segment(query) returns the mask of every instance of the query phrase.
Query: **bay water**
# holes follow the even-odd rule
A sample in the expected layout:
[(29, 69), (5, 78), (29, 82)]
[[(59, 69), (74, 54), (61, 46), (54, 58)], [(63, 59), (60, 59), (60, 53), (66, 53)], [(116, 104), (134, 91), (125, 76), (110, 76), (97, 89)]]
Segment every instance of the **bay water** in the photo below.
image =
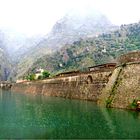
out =
[(67, 139), (84, 138), (94, 138), (99, 139), (107, 138), (111, 139), (116, 138), (123, 138), (121, 139), (128, 138), (140, 138), (140, 113), (138, 112), (119, 109), (110, 109), (99, 107), (96, 103), (88, 101), (78, 100), (73, 100), (56, 97), (48, 97), (40, 95), (33, 95), (17, 93), (12, 93), (9, 91), (4, 91), (0, 90), (0, 138), (8, 139), (7, 138), (13, 139), (17, 138), (30, 139), (35, 139), (57, 138), (61, 139), (63, 138)]

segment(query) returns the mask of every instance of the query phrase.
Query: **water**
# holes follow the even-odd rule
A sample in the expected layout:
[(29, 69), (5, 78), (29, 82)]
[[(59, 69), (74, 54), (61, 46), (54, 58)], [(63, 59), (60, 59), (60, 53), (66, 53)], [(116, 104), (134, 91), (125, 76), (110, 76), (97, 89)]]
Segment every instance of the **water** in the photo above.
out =
[(11, 93), (7, 91), (0, 91), (0, 138), (25, 138), (23, 139), (30, 138), (41, 138), (39, 139), (48, 138), (101, 138), (99, 139), (106, 138), (140, 138), (140, 113), (136, 112), (123, 110), (102, 108), (98, 107), (95, 103), (91, 102), (65, 99), (61, 98), (51, 97), (37, 96)]

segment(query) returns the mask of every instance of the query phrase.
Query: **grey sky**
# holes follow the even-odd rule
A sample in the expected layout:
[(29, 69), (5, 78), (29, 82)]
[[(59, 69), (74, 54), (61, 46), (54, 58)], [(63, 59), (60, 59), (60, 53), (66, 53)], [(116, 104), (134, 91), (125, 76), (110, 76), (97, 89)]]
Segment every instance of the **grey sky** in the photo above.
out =
[(120, 25), (121, 24), (126, 24), (136, 22), (140, 20), (140, 0), (0, 0), (0, 27), (9, 28), (10, 28), (18, 32), (24, 33), (27, 35), (41, 34), (45, 34), (49, 32), (54, 24), (59, 19), (67, 13), (74, 9), (82, 13), (87, 9), (92, 8), (100, 11), (106, 15), (108, 16), (112, 23)]

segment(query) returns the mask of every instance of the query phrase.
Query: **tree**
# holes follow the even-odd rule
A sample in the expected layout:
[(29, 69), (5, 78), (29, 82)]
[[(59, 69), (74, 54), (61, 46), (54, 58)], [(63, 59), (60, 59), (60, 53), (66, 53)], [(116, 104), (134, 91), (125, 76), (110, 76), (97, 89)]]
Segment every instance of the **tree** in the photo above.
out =
[(39, 75), (38, 78), (38, 80), (43, 80), (43, 76), (41, 75)]
[(51, 75), (50, 74), (48, 71), (45, 71), (41, 74), (43, 75), (43, 79), (47, 78)]
[(30, 77), (30, 81), (35, 80), (35, 74), (31, 74)]
[(35, 74), (31, 74), (27, 76), (26, 79), (31, 81), (35, 80)]

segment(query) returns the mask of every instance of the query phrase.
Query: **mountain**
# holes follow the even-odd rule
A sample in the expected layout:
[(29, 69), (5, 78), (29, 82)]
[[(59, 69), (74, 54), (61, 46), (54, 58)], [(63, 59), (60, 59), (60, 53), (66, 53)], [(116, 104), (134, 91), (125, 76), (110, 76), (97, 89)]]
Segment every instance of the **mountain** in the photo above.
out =
[[(17, 42), (13, 42), (12, 39), (7, 38), (3, 32), (0, 32), (0, 80), (6, 80), (12, 77), (21, 78), (29, 73), (34, 73), (35, 69), (39, 68), (43, 68), (49, 71), (53, 74), (56, 74), (60, 72), (80, 69), (81, 70), (86, 70), (87, 67), (98, 64), (109, 62), (114, 62), (119, 55), (135, 50), (140, 50), (140, 22), (138, 23), (123, 25), (119, 27), (113, 26), (107, 18), (101, 14), (89, 15), (85, 14), (84, 16), (76, 15), (68, 15), (63, 18), (55, 24), (51, 32), (46, 36), (37, 36), (29, 38), (19, 37)], [(17, 44), (17, 47), (11, 51), (10, 46), (10, 42), (12, 42), (12, 45)], [(22, 40), (20, 44), (20, 40)]]
[[(21, 58), (17, 64), (17, 77), (23, 77), (21, 76), (29, 70), (27, 69), (30, 69), (33, 63), (37, 61), (37, 59), (38, 59), (45, 55), (51, 54), (58, 50), (62, 47), (67, 44), (68, 45), (72, 44), (75, 41), (79, 40), (80, 38), (83, 39), (89, 37), (93, 37), (97, 36), (102, 33), (105, 33), (112, 30), (113, 30), (119, 27), (117, 27), (111, 24), (111, 23), (105, 16), (100, 13), (95, 12), (95, 13), (88, 12), (83, 15), (80, 15), (80, 13), (76, 14), (74, 13), (68, 14), (58, 21), (53, 27), (51, 32), (43, 38), (42, 37), (41, 41), (32, 46), (26, 47), (27, 49), (26, 51), (21, 51), (23, 53), (22, 58), (19, 52), (19, 51), (15, 52), (16, 55), (14, 56), (18, 56)], [(25, 45), (26, 46), (26, 42)]]
[(9, 62), (8, 57), (7, 48), (5, 46), (5, 41), (4, 43), (5, 35), (3, 34), (4, 33), (0, 31), (0, 81), (7, 80), (10, 75), (11, 70), (12, 66), (11, 68), (11, 63)]
[(14, 52), (12, 57), (13, 61), (17, 62), (17, 63), (21, 61), (23, 60), (21, 59), (23, 59), (27, 56), (34, 55), (32, 54), (36, 52), (33, 51), (37, 48), (36, 47), (41, 40), (44, 39), (44, 36), (40, 36), (36, 35), (37, 36), (34, 36), (27, 38), (28, 37), (24, 38), (24, 42), (23, 39), (19, 46)]
[(129, 52), (129, 51), (140, 50), (140, 22), (136, 23), (127, 25), (123, 25), (119, 27), (119, 29), (108, 33), (104, 33), (98, 36), (99, 37), (94, 37), (82, 39), (79, 40), (70, 45), (66, 45), (63, 47), (58, 51), (50, 55), (48, 55), (44, 56), (36, 61), (31, 67), (25, 75), (27, 75), (27, 73), (34, 73), (35, 68), (43, 68), (55, 74), (60, 72), (74, 70), (80, 69), (83, 70), (87, 67), (99, 64), (110, 62), (116, 62), (116, 58), (120, 55)]
[(81, 38), (85, 38), (89, 37), (98, 36), (99, 34), (107, 32), (117, 27), (115, 26), (113, 26), (111, 22), (107, 19), (108, 18), (100, 13), (94, 12), (96, 13), (89, 13), (89, 12), (82, 15), (79, 13), (72, 13), (68, 14), (61, 19), (53, 26), (52, 30), (43, 41), (40, 42), (39, 46), (42, 48), (46, 48), (52, 51), (57, 50), (66, 44), (71, 44), (75, 41)]

